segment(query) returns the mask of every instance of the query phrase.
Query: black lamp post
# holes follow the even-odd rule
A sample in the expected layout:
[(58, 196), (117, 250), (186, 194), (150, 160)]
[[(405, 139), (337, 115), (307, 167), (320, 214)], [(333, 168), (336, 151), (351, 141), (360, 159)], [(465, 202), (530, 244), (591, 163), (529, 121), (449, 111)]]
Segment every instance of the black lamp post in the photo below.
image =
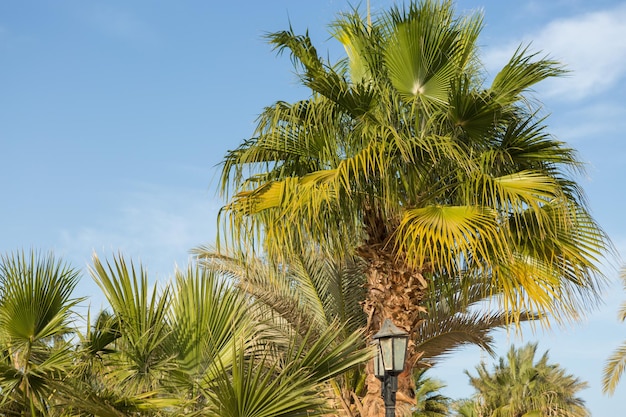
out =
[(380, 331), (373, 336), (374, 342), (378, 348), (378, 352), (374, 362), (374, 374), (382, 381), (382, 394), (385, 405), (385, 417), (395, 417), (395, 410), (398, 375), (404, 370), (409, 335), (405, 332), (394, 325), (390, 319), (385, 319)]

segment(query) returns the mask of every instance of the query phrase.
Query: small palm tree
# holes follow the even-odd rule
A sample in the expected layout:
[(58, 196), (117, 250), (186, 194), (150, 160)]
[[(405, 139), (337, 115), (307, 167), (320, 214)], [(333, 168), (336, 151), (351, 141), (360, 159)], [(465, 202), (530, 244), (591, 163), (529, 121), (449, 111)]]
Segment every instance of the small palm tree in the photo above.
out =
[(58, 390), (73, 367), (72, 349), (68, 337), (74, 332), (71, 323), (74, 318), (72, 308), (81, 300), (70, 298), (77, 283), (79, 273), (50, 254), (45, 255), (32, 251), (11, 253), (0, 257), (0, 415), (16, 414), (25, 416), (50, 415), (61, 395)]
[(509, 417), (528, 416), (547, 417), (556, 415), (570, 417), (587, 417), (591, 415), (578, 395), (579, 391), (587, 387), (587, 383), (567, 373), (557, 364), (549, 364), (547, 351), (536, 361), (537, 344), (529, 344), (519, 349), (512, 346), (505, 358), (501, 357), (495, 366), (493, 372), (488, 371), (485, 362), (476, 367), (478, 375), (474, 376), (466, 372), (470, 379), (470, 383), (476, 390), (475, 399), (476, 411), (480, 417)]
[[(626, 342), (625, 342), (615, 350), (609, 358), (605, 366), (603, 374), (602, 387), (604, 392), (610, 395), (614, 393), (617, 386), (626, 367)], [(626, 302), (623, 302), (619, 310), (618, 315), (619, 320), (623, 322), (626, 321)], [(621, 272), (621, 278), (624, 284), (624, 288), (626, 289), (626, 268), (623, 268)]]

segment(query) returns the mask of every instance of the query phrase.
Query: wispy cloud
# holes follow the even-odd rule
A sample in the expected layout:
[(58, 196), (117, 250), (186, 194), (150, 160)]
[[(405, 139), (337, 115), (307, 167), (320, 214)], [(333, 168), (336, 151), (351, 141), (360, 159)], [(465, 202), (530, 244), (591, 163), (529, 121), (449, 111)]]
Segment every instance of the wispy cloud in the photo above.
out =
[(622, 132), (626, 131), (626, 105), (620, 102), (606, 101), (599, 102), (593, 101), (569, 110), (563, 109), (551, 118), (550, 122), (553, 126), (555, 134), (559, 137), (573, 143), (593, 138), (598, 141), (606, 144), (606, 141), (612, 141), (619, 140)]
[(162, 279), (173, 273), (175, 264), (183, 267), (188, 261), (190, 248), (200, 244), (213, 241), (215, 237), (216, 214), (219, 207), (217, 203), (212, 203), (207, 191), (199, 190), (160, 187), (149, 185), (143, 185), (137, 190), (119, 195), (116, 200), (120, 203), (111, 207), (102, 218), (93, 219), (93, 223), (81, 225), (75, 229), (68, 229), (60, 232), (58, 251), (66, 258), (83, 265), (88, 262), (94, 250), (100, 257), (108, 257), (112, 254), (119, 252), (141, 263), (152, 273)]
[(492, 72), (501, 67), (519, 44), (530, 44), (533, 51), (541, 51), (564, 63), (571, 72), (570, 76), (544, 83), (541, 90), (542, 94), (564, 100), (578, 100), (599, 94), (608, 90), (626, 76), (626, 35), (626, 3), (615, 8), (587, 13), (568, 18), (554, 20), (538, 32), (530, 34), (501, 48), (487, 50), (485, 56), (486, 67)]

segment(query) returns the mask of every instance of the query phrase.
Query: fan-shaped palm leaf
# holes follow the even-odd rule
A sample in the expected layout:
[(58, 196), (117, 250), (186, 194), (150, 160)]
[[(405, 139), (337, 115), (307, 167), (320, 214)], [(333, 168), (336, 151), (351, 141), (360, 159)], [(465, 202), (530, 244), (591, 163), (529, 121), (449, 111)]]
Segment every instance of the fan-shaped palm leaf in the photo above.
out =
[(55, 390), (54, 384), (62, 380), (72, 368), (72, 358), (68, 343), (63, 338), (71, 332), (70, 321), (73, 313), (71, 309), (81, 300), (70, 298), (78, 278), (78, 272), (55, 258), (50, 254), (44, 256), (36, 252), (32, 251), (28, 253), (18, 252), (0, 257), (0, 342), (1, 346), (0, 371), (0, 407), (5, 411), (12, 410), (24, 413), (45, 412), (53, 402)]

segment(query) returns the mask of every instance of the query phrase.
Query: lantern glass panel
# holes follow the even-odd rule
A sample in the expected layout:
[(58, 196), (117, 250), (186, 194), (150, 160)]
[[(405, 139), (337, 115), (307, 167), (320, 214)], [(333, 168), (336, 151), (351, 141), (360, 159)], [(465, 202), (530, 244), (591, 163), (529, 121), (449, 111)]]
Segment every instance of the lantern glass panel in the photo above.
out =
[(375, 357), (374, 358), (374, 375), (380, 378), (384, 377), (385, 373), (385, 371), (381, 349), (380, 345), (377, 340), (376, 345), (377, 349), (377, 353)]
[(393, 357), (394, 362), (393, 365), (393, 371), (400, 372), (404, 369), (404, 364), (406, 356), (407, 347), (408, 341), (408, 337), (403, 337), (402, 336), (394, 338), (393, 349), (394, 350)]
[(391, 338), (380, 338), (379, 341), (380, 347), (380, 351), (385, 372), (386, 371), (392, 371), (394, 363), (393, 358), (394, 351), (393, 348), (393, 342)]

